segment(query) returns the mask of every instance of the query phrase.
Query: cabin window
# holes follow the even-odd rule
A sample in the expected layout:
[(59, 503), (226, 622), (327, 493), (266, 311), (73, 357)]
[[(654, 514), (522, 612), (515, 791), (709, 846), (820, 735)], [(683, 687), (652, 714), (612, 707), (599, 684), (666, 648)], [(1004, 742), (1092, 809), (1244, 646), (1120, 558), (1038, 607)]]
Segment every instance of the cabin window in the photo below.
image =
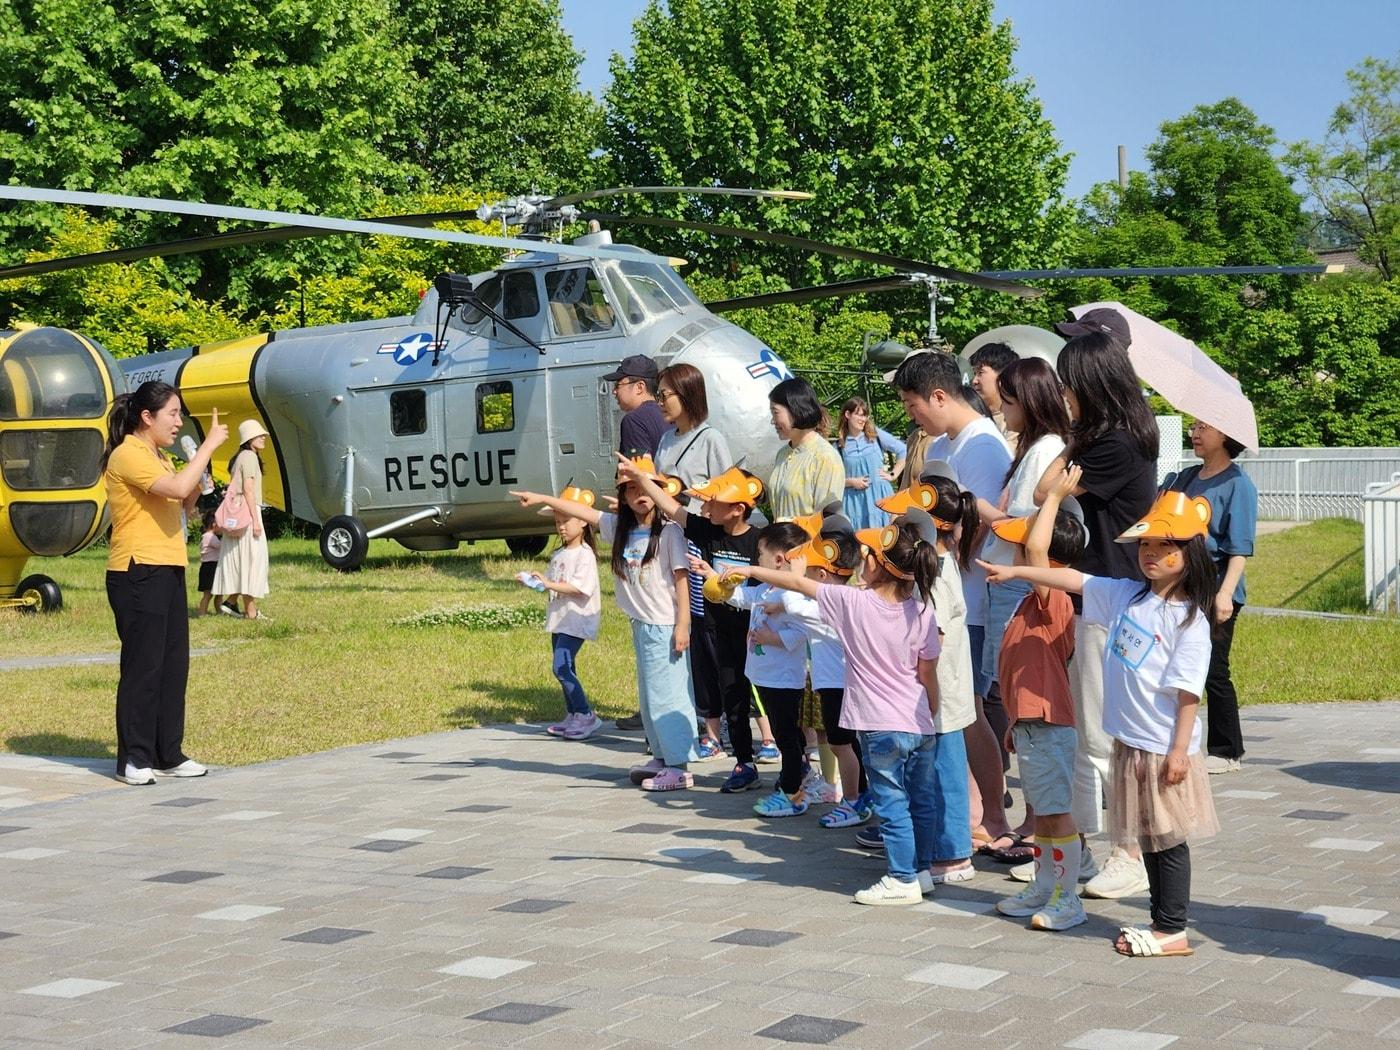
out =
[(517, 271), (504, 274), (503, 286), (502, 315), (509, 320), (533, 317), (539, 313), (540, 304), (535, 275), (533, 271)]
[(98, 363), (91, 351), (75, 335), (59, 329), (39, 328), (21, 333), (6, 350), (0, 363), (0, 419), (7, 420), (70, 418), (100, 418), (106, 415), (108, 405), (106, 389)]
[(82, 489), (95, 485), (100, 475), (100, 463), (105, 435), (94, 429), (59, 429), (55, 430), (13, 430), (0, 434), (0, 465), (6, 485), (15, 490)]
[(479, 384), (476, 389), (476, 420), (478, 434), (507, 432), (514, 429), (513, 385), (509, 380)]
[(585, 335), (611, 330), (615, 327), (616, 319), (599, 280), (588, 266), (557, 269), (546, 274), (545, 283), (551, 318), (556, 334), (562, 337)]
[(390, 395), (391, 433), (396, 436), (407, 436), (423, 434), (427, 429), (426, 393), (420, 389), (394, 390)]

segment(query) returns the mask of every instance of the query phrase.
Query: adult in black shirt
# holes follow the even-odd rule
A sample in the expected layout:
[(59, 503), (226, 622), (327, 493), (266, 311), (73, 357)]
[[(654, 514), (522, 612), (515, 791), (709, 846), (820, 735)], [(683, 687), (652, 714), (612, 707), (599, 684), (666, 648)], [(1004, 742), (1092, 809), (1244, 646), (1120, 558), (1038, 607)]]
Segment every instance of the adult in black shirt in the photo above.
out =
[[(1109, 331), (1092, 330), (1072, 338), (1061, 350), (1056, 364), (1073, 422), (1069, 443), (1041, 480), (1036, 496), (1038, 504), (1068, 463), (1080, 464), (1083, 474), (1075, 493), (1085, 514), (1089, 544), (1074, 568), (1091, 575), (1141, 579), (1135, 544), (1118, 544), (1115, 539), (1145, 514), (1155, 498), (1159, 430), (1126, 350), (1126, 340)], [(1086, 623), (1076, 614), (1075, 652), (1069, 668), (1079, 744), (1075, 758), (1072, 815), (1081, 835), (1102, 831), (1102, 794), (1109, 780), (1113, 739), (1103, 730), (1103, 660), (1108, 641), (1108, 629)], [(1108, 861), (1085, 888), (1089, 896), (1117, 898), (1143, 891), (1149, 883), (1139, 853), (1115, 847)]]
[(613, 394), (618, 405), (625, 413), (620, 424), (620, 441), (618, 451), (629, 457), (642, 455), (655, 456), (661, 436), (668, 429), (668, 425), (655, 398), (659, 373), (656, 363), (645, 355), (633, 355), (624, 359), (616, 369), (601, 378), (612, 383)]

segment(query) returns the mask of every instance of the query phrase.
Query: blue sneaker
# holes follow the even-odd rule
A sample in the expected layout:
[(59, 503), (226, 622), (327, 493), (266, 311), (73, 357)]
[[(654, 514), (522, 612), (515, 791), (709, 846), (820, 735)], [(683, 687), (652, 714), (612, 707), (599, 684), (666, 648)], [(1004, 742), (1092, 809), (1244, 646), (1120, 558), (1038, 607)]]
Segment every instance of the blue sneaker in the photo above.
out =
[(706, 736), (701, 738), (697, 746), (697, 761), (708, 761), (726, 758), (726, 754), (719, 742), (710, 737)]
[(757, 763), (762, 765), (781, 764), (781, 752), (772, 740), (762, 742), (760, 747), (755, 751), (755, 758)]
[(856, 832), (855, 840), (858, 845), (869, 849), (883, 849), (883, 836), (879, 825), (869, 825)]
[(736, 793), (761, 788), (762, 784), (756, 769), (753, 765), (737, 764), (720, 789), (724, 793)]
[(795, 795), (790, 796), (777, 787), (774, 792), (761, 799), (753, 808), (756, 815), (766, 818), (776, 818), (791, 817), (803, 814), (808, 810), (808, 802), (800, 789)]
[(834, 809), (820, 817), (818, 822), (822, 828), (842, 828), (859, 826), (869, 820), (872, 814), (869, 809), (861, 809), (858, 801), (854, 803), (842, 801)]

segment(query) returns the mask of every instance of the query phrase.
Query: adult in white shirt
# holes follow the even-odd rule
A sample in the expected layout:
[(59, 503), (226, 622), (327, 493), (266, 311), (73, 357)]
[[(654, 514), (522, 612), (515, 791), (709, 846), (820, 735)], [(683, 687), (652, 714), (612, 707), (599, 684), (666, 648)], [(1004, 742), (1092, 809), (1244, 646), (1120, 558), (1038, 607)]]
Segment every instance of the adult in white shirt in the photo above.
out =
[[(992, 504), (999, 500), (1012, 460), (1009, 446), (995, 424), (967, 401), (957, 360), (950, 354), (938, 351), (909, 355), (892, 377), (908, 415), (935, 439), (929, 447), (928, 461), (945, 460), (954, 467), (961, 488)], [(1001, 745), (1007, 719), (998, 699), (995, 712), (988, 711), (984, 696), (977, 695), (978, 718), (964, 730), (969, 764), (976, 789), (971, 800), (973, 824), (983, 829), (988, 838), (982, 851), (1001, 863), (1021, 863), (1033, 856), (1030, 847), (1020, 845), (1020, 837), (1011, 833), (1003, 805), (1005, 756)], [(962, 575), (973, 682), (980, 682), (987, 616), (987, 588), (985, 571), (975, 565)]]

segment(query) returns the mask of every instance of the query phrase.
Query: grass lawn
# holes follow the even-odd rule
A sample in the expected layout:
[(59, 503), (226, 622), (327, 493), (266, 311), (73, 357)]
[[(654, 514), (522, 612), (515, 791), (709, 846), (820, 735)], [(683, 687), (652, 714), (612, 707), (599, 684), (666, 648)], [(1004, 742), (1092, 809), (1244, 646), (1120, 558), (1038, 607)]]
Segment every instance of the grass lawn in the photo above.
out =
[[(240, 764), (340, 746), (492, 722), (553, 719), (563, 713), (559, 691), (550, 671), (548, 639), (539, 625), (488, 631), (401, 623), (427, 614), (484, 605), (541, 606), (543, 597), (521, 587), (510, 577), (520, 569), (544, 564), (510, 557), (501, 543), (484, 543), (443, 554), (414, 554), (387, 540), (373, 541), (365, 571), (344, 576), (323, 565), (313, 542), (283, 538), (272, 543), (272, 593), (262, 607), (272, 620), (248, 622), (218, 615), (191, 621), (191, 647), (218, 650), (191, 662), (187, 739), (189, 753), (215, 764)], [(1400, 697), (1400, 622), (1378, 619), (1370, 623), (1245, 616), (1237, 628), (1233, 660), (1243, 703), (1386, 699)], [(22, 753), (93, 756), (113, 755), (112, 707), (118, 668), (105, 664), (0, 672), (1, 748)], [(97, 548), (65, 560), (35, 559), (27, 571), (49, 573), (63, 586), (65, 609), (50, 617), (0, 613), (0, 657), (114, 653), (118, 647), (104, 589), (105, 549)], [(1346, 553), (1348, 541), (1333, 523), (1320, 523), (1263, 540), (1250, 569), (1251, 604), (1337, 601), (1324, 571)], [(630, 642), (624, 619), (610, 602), (611, 578), (604, 565), (604, 629), (599, 642), (586, 644), (580, 656), (581, 675), (602, 715), (611, 718), (636, 708), (636, 693)]]
[(1254, 606), (1348, 613), (1368, 613), (1364, 595), (1364, 530), (1361, 522), (1336, 518), (1309, 523), (1258, 539), (1255, 557), (1249, 560), (1246, 574), (1248, 603)]

